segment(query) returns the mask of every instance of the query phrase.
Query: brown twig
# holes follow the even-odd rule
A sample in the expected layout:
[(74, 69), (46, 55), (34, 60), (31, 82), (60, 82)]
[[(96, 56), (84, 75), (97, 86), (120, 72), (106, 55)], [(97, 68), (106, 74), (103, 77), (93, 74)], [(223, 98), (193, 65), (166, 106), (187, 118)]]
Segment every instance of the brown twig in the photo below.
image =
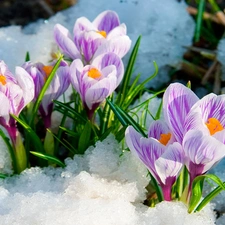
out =
[[(225, 26), (225, 16), (223, 12), (221, 11), (218, 12), (214, 14), (216, 15), (211, 14), (207, 12), (204, 12), (203, 15), (203, 19), (208, 20), (210, 20), (216, 23), (221, 24)], [(186, 8), (188, 9), (187, 10), (190, 15), (197, 15), (198, 11), (196, 8), (190, 6)]]
[(205, 85), (210, 77), (212, 76), (212, 74), (219, 62), (216, 60), (215, 60), (209, 68), (203, 77), (201, 83), (203, 85)]

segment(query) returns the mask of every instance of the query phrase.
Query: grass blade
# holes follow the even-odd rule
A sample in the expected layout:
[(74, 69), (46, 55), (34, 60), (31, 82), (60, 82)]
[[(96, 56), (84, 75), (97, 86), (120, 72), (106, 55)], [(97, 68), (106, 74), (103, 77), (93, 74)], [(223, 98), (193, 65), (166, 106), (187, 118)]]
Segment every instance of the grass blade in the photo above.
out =
[(50, 156), (50, 155), (38, 152), (30, 151), (30, 153), (38, 157), (52, 162), (58, 165), (63, 168), (65, 168), (65, 164), (57, 158), (53, 156)]

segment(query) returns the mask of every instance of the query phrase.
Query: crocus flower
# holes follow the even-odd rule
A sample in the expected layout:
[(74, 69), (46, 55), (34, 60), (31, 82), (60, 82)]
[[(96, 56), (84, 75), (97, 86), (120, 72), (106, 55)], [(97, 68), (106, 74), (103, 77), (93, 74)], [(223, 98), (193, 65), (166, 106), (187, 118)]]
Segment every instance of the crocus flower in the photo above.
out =
[(14, 140), (16, 139), (16, 127), (15, 120), (9, 115), (12, 114), (18, 116), (24, 107), (30, 102), (31, 102), (34, 97), (34, 83), (32, 79), (28, 73), (21, 67), (16, 67), (15, 76), (10, 72), (7, 66), (4, 61), (0, 61), (0, 101), (2, 105), (0, 108), (0, 124), (6, 128), (9, 133), (10, 137)]
[(200, 130), (206, 134), (210, 135), (215, 138), (219, 140), (225, 144), (225, 110), (225, 95), (218, 95), (218, 96), (212, 93), (208, 95), (207, 95), (200, 100), (194, 104), (187, 116), (186, 118), (185, 125), (184, 127), (186, 132), (189, 130), (194, 129)]
[(75, 89), (80, 95), (81, 99), (90, 119), (92, 118), (94, 112), (99, 105), (114, 91), (121, 81), (123, 77), (124, 71), (124, 67), (122, 61), (119, 56), (114, 53), (107, 53), (97, 56), (93, 61), (91, 65), (84, 66), (81, 60), (78, 59), (74, 60), (70, 66), (70, 79), (72, 84)]
[[(51, 117), (54, 105), (52, 101), (57, 99), (66, 91), (69, 86), (70, 83), (69, 78), (69, 68), (68, 64), (64, 61), (61, 61), (60, 65), (55, 74), (54, 77), (45, 93), (40, 106), (39, 111), (44, 121), (45, 127), (48, 128), (51, 126)], [(37, 63), (27, 62), (23, 65), (23, 68), (29, 73), (33, 80), (35, 84), (35, 96), (34, 101), (37, 98), (44, 84), (51, 72), (55, 64), (55, 62), (47, 66), (41, 63)]]
[(182, 143), (185, 132), (186, 132), (184, 126), (187, 115), (189, 112), (191, 108), (199, 99), (194, 93), (193, 91), (185, 86), (179, 83), (174, 83), (169, 85), (169, 86), (166, 90), (163, 97), (163, 108), (164, 116), (165, 120), (168, 125), (170, 130), (174, 136), (176, 140), (180, 143)]
[(113, 52), (122, 58), (128, 51), (131, 45), (131, 40), (126, 34), (126, 24), (120, 24), (118, 15), (113, 11), (107, 11), (103, 12), (96, 17), (92, 23), (87, 18), (83, 17), (79, 18), (75, 23), (73, 31), (73, 37), (70, 33), (66, 28), (59, 24), (56, 24), (54, 28), (54, 37), (57, 44), (64, 54), (68, 56), (73, 59), (80, 59), (84, 60), (84, 64), (88, 64), (95, 57), (103, 53), (109, 52)]
[(185, 164), (189, 172), (190, 176), (190, 184), (189, 191), (191, 187), (194, 179), (194, 178), (205, 173), (214, 165), (219, 161), (225, 156), (225, 145), (213, 137), (209, 135), (205, 132), (203, 132), (200, 130), (189, 130), (185, 135), (183, 141), (183, 147), (185, 154)]
[(128, 146), (132, 153), (133, 153), (142, 161), (159, 184), (161, 186), (164, 197), (165, 200), (170, 201), (171, 199), (171, 190), (172, 186), (176, 180), (183, 166), (184, 156), (182, 146), (178, 142), (174, 142), (171, 144), (165, 145), (156, 139), (151, 137), (145, 138), (139, 133), (131, 126), (128, 126), (125, 133), (126, 142)]
[(0, 61), (0, 100), (1, 104), (0, 111), (0, 123), (7, 131), (11, 139), (14, 149), (13, 156), (16, 160), (14, 162), (14, 168), (15, 172), (19, 173), (25, 169), (27, 165), (27, 161), (26, 152), (24, 148), (20, 134), (16, 126), (16, 121), (9, 115), (12, 114), (18, 116), (22, 110), (34, 97), (34, 83), (32, 79), (28, 73), (21, 67), (16, 67), (15, 76), (10, 72), (7, 66), (4, 61)]

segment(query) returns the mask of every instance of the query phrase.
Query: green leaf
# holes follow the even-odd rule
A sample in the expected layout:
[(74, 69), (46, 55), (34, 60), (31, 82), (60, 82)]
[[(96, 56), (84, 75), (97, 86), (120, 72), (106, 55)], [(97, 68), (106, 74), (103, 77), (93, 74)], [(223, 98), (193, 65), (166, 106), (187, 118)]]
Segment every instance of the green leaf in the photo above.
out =
[(68, 103), (63, 103), (56, 100), (53, 100), (53, 101), (55, 104), (55, 110), (56, 110), (62, 113), (63, 114), (67, 113), (67, 116), (73, 119), (77, 118), (80, 122), (85, 123), (87, 122), (87, 117), (81, 116), (83, 115), (75, 110), (75, 109), (68, 105)]
[(40, 152), (45, 152), (44, 149), (44, 148), (40, 139), (31, 127), (19, 118), (16, 116), (12, 114), (11, 115), (23, 128), (24, 126), (25, 131), (26, 131), (30, 138), (33, 142), (32, 144), (37, 151)]
[(194, 37), (194, 41), (197, 42), (200, 40), (201, 32), (203, 18), (203, 14), (205, 9), (205, 0), (200, 0), (198, 7), (198, 11), (196, 25)]
[(88, 122), (86, 123), (82, 132), (79, 139), (78, 146), (78, 153), (80, 154), (84, 154), (85, 151), (88, 147), (90, 142), (92, 127), (92, 125), (90, 121), (86, 121)]
[(107, 99), (107, 103), (108, 103), (115, 114), (118, 118), (122, 125), (125, 126), (131, 125), (140, 133), (145, 137), (146, 137), (146, 135), (142, 128), (139, 125), (132, 117), (118, 106), (111, 102)]
[(53, 156), (50, 156), (50, 155), (38, 152), (30, 151), (30, 153), (38, 157), (52, 162), (62, 167), (63, 169), (65, 166), (65, 165), (62, 161), (57, 158)]
[(116, 116), (117, 116), (118, 119), (123, 126), (128, 126), (128, 124), (124, 119), (122, 115), (120, 114), (116, 108), (116, 106), (108, 99), (106, 99), (107, 102)]
[(28, 51), (27, 50), (25, 58), (25, 62), (31, 61), (30, 60), (30, 55)]
[(61, 61), (62, 61), (63, 56), (61, 56), (56, 63), (47, 79), (38, 96), (37, 100), (36, 100), (34, 105), (33, 110), (32, 116), (30, 122), (30, 126), (33, 127), (34, 119), (35, 119), (40, 105), (45, 93), (54, 77), (55, 74), (59, 66)]
[(0, 173), (0, 177), (1, 179), (5, 179), (6, 178), (10, 176), (5, 174)]
[(134, 65), (136, 60), (137, 55), (141, 40), (141, 36), (139, 36), (137, 40), (133, 49), (127, 65), (123, 80), (121, 85), (120, 90), (118, 93), (118, 97), (117, 102), (120, 106), (123, 104), (124, 100), (127, 96), (127, 92), (129, 84), (130, 84), (130, 80), (133, 70)]
[[(219, 185), (219, 187), (225, 190), (225, 186), (221, 180), (215, 175), (211, 174), (204, 174), (206, 175), (202, 175), (195, 178), (193, 182), (192, 189), (191, 197), (190, 199), (188, 212), (190, 213), (195, 209), (202, 197), (202, 195), (203, 183), (205, 178), (209, 179), (213, 181), (217, 184)], [(205, 205), (201, 206), (204, 207)], [(207, 205), (207, 202), (206, 203)]]

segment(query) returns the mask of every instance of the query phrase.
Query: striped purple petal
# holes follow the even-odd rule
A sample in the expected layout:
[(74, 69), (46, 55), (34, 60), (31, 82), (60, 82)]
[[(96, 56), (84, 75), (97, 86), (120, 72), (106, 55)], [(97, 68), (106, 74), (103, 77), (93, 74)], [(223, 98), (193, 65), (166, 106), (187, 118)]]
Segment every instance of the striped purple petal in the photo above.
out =
[[(155, 161), (155, 165), (156, 171), (161, 180), (161, 181), (164, 185), (168, 185), (168, 181), (172, 181), (172, 180), (168, 178), (174, 178), (176, 179), (172, 179), (175, 181), (179, 174), (183, 166), (184, 160), (184, 152), (182, 146), (177, 142), (175, 142), (167, 147), (165, 152)], [(172, 186), (171, 182), (169, 185)]]
[(66, 28), (59, 24), (56, 24), (54, 28), (54, 38), (56, 42), (59, 47), (63, 52), (65, 54), (71, 58), (74, 59), (81, 58), (80, 54), (78, 50), (73, 41), (69, 32)]
[(169, 86), (166, 90), (163, 97), (163, 103), (164, 117), (170, 129), (179, 143), (182, 143), (184, 132), (184, 126), (185, 120), (192, 106), (199, 100), (197, 96), (190, 89), (183, 85), (178, 83), (174, 83)]
[(93, 22), (94, 26), (100, 31), (106, 31), (104, 32), (109, 33), (111, 30), (120, 25), (120, 23), (118, 15), (113, 11), (110, 11), (108, 10), (101, 13), (97, 16)]
[[(183, 146), (185, 154), (185, 163), (190, 173), (195, 173), (201, 169), (201, 174), (202, 174), (206, 172), (216, 163), (222, 159), (225, 155), (225, 145), (213, 137), (209, 135), (204, 134), (202, 131), (196, 130), (190, 130), (185, 134), (183, 142)], [(195, 169), (192, 169), (194, 165)], [(195, 176), (200, 174), (194, 174)]]
[(104, 53), (112, 52), (116, 54), (121, 58), (125, 56), (129, 50), (131, 46), (131, 41), (129, 37), (125, 35), (124, 36), (120, 36), (116, 38), (111, 39), (101, 45), (96, 51), (94, 57), (96, 57)]

